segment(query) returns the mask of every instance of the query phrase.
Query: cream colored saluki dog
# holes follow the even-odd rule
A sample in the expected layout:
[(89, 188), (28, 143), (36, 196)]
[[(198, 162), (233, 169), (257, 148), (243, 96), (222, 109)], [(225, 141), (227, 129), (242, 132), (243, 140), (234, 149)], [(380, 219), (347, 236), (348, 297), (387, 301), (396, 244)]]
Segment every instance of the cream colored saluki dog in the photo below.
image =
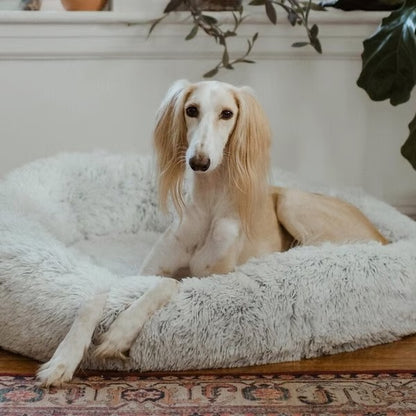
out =
[[(227, 273), (250, 258), (288, 249), (295, 244), (317, 244), (327, 241), (342, 243), (347, 242), (376, 240), (384, 244), (386, 240), (359, 210), (346, 202), (331, 197), (289, 189), (270, 187), (268, 183), (270, 140), (269, 124), (262, 109), (248, 88), (237, 88), (228, 84), (213, 81), (191, 84), (186, 81), (178, 81), (169, 90), (158, 113), (154, 137), (159, 169), (159, 189), (162, 208), (166, 208), (170, 197), (179, 215), (155, 246), (143, 265), (142, 274), (165, 276), (151, 289), (118, 316), (95, 350), (96, 355), (102, 357), (124, 357), (149, 316), (168, 302), (177, 291), (177, 281), (173, 279), (183, 276), (205, 276), (215, 273)], [(95, 297), (82, 308), (71, 329), (49, 362), (44, 365), (38, 375), (43, 385), (58, 384), (70, 380), (86, 349), (90, 344), (93, 331), (100, 319), (107, 295), (103, 294)], [(184, 198), (183, 187), (185, 172), (191, 172), (191, 185), (189, 194)]]

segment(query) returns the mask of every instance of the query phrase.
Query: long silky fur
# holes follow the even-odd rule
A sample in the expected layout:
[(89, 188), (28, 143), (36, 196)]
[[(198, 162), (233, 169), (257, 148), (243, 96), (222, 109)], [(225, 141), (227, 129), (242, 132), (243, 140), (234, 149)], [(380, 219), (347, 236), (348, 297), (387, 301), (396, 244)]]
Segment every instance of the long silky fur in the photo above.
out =
[(238, 119), (235, 127), (226, 147), (226, 156), (229, 180), (229, 192), (235, 203), (245, 233), (250, 236), (257, 207), (264, 203), (268, 196), (269, 189), (268, 180), (270, 160), (270, 153), (271, 133), (267, 118), (262, 108), (252, 94), (244, 89), (236, 90), (235, 98), (239, 108)]
[(181, 216), (184, 207), (183, 190), (183, 182), (185, 170), (185, 155), (187, 147), (186, 130), (186, 125), (183, 110), (183, 105), (186, 98), (191, 92), (191, 88), (188, 88), (189, 84), (185, 81), (179, 81), (172, 86), (167, 95), (165, 102), (163, 102), (157, 114), (156, 121), (156, 126), (154, 132), (154, 141), (158, 162), (159, 197), (162, 210), (167, 212), (169, 194), (177, 212)]

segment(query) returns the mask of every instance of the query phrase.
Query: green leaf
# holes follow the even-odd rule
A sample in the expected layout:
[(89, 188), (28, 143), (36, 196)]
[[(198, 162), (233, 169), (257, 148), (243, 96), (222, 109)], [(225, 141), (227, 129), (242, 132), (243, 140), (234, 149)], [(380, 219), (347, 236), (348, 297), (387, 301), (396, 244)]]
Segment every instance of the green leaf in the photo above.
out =
[(227, 49), (225, 48), (223, 53), (222, 62), (222, 63), (224, 67), (228, 67), (230, 65), (229, 60), (229, 55)]
[(171, 0), (167, 5), (164, 10), (164, 13), (169, 13), (176, 10), (183, 2), (183, 0)]
[(201, 15), (201, 17), (206, 23), (210, 25), (214, 25), (218, 23), (217, 19), (214, 18), (214, 17), (207, 15)]
[(408, 138), (401, 148), (401, 154), (409, 161), (413, 168), (414, 169), (416, 170), (416, 116), (415, 116), (409, 125), (410, 134)]
[(270, 0), (266, 0), (265, 3), (265, 5), (266, 13), (270, 21), (274, 24), (278, 23), (277, 22), (277, 18), (276, 11), (273, 5)]
[(311, 40), (316, 39), (318, 35), (319, 31), (319, 29), (317, 25), (315, 23), (310, 30), (310, 32)]
[(217, 67), (209, 71), (202, 76), (205, 78), (209, 78), (214, 76), (218, 73), (218, 69)]
[(289, 21), (292, 26), (295, 26), (297, 22), (298, 18), (297, 14), (291, 9), (289, 9), (287, 16)]
[(259, 34), (257, 31), (253, 36), (252, 41), (253, 45), (254, 43), (257, 39)]
[(321, 54), (322, 52), (322, 47), (320, 42), (318, 38), (313, 38), (315, 39), (311, 39), (311, 44), (314, 49), (319, 53)]
[(251, 42), (251, 41), (247, 39), (248, 47), (247, 51), (245, 56), (249, 55), (254, 45), (254, 42)]
[(299, 47), (303, 47), (309, 45), (309, 42), (296, 42), (294, 43), (290, 46), (298, 48)]
[(373, 36), (364, 41), (364, 50), (362, 56), (363, 66), (357, 84), (366, 91), (372, 100), (377, 101), (389, 99), (392, 105), (398, 105), (409, 100), (411, 91), (416, 83), (416, 39), (415, 35), (416, 15), (416, 0), (407, 0), (402, 8), (391, 13), (388, 17), (383, 19), (381, 24)]
[(185, 38), (185, 40), (189, 40), (193, 39), (196, 35), (198, 31), (199, 26), (198, 25), (194, 25), (190, 32), (189, 33)]
[(255, 61), (246, 59), (242, 59), (240, 62), (248, 63), (253, 64), (255, 63)]
[(252, 6), (264, 5), (266, 1), (267, 0), (253, 0), (248, 3), (248, 4)]

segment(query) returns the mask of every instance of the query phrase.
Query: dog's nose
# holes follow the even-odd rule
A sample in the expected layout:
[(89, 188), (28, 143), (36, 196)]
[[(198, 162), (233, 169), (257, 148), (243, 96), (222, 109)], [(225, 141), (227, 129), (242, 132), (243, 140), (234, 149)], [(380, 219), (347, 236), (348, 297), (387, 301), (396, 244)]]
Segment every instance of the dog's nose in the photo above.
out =
[(189, 164), (191, 168), (195, 171), (207, 171), (210, 165), (210, 160), (207, 156), (201, 155), (196, 155), (198, 156), (194, 156), (189, 160)]

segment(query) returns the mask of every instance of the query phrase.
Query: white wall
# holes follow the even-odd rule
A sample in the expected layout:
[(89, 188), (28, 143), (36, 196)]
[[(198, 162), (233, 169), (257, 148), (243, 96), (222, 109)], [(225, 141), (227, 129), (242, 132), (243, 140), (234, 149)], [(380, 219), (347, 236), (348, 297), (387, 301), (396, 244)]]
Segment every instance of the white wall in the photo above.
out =
[[(25, 16), (13, 24), (0, 24), (0, 176), (31, 160), (65, 151), (89, 151), (100, 148), (120, 152), (150, 152), (153, 120), (155, 112), (168, 86), (179, 77), (198, 81), (202, 73), (215, 65), (216, 48), (202, 38), (187, 43), (182, 40), (188, 28), (176, 23), (159, 29), (149, 41), (145, 40), (146, 26), (129, 27), (119, 23), (126, 18), (121, 15), (103, 25), (93, 17), (81, 24), (55, 17), (44, 18), (45, 22), (28, 22)], [(291, 50), (289, 44), (304, 35), (301, 31), (293, 32), (286, 25), (280, 31), (255, 22), (245, 28), (249, 35), (260, 28), (264, 36), (259, 41), (256, 65), (247, 65), (220, 74), (216, 79), (253, 86), (270, 119), (274, 134), (273, 163), (308, 179), (334, 185), (359, 186), (408, 212), (416, 213), (416, 173), (400, 154), (400, 147), (408, 135), (407, 125), (412, 118), (416, 109), (415, 100), (395, 109), (386, 103), (374, 103), (355, 85), (361, 66), (359, 57), (362, 39), (376, 27), (373, 21), (342, 27), (327, 18), (321, 23), (322, 41), (327, 53), (320, 57), (307, 50)]]

